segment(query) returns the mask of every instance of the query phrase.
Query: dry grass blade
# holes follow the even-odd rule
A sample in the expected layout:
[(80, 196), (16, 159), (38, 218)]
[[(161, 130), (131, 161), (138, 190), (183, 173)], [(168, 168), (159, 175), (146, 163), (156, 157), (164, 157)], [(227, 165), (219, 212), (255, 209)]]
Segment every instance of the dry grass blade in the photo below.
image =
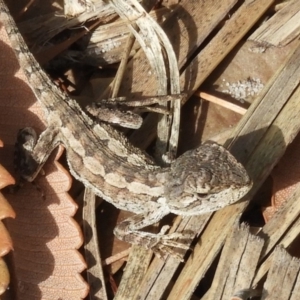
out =
[(273, 17), (268, 20), (256, 31), (249, 38), (249, 40), (253, 40), (262, 45), (268, 45), (277, 46), (281, 47), (286, 45), (293, 40), (298, 38), (300, 31), (300, 3), (296, 0), (287, 2), (285, 7), (278, 11)]
[(204, 92), (197, 92), (195, 93), (196, 97), (198, 94), (200, 98), (217, 104), (231, 110), (243, 115), (246, 113), (247, 109), (238, 105), (227, 101), (213, 95), (208, 94)]
[(79, 15), (74, 18), (66, 18), (61, 16), (61, 14), (59, 18), (57, 14), (39, 15), (34, 18), (23, 22), (19, 25), (23, 34), (31, 36), (35, 40), (35, 44), (44, 45), (50, 40), (57, 35), (66, 29), (80, 26), (89, 20), (97, 18), (101, 19), (105, 24), (105, 20), (109, 19), (111, 16), (116, 17), (115, 13), (111, 7), (107, 5), (102, 1), (98, 1), (93, 7), (93, 9), (87, 11)]
[[(175, 54), (168, 38), (162, 29), (137, 1), (133, 0), (127, 2), (116, 0), (111, 0), (110, 2), (121, 17), (127, 20), (129, 27), (142, 48), (154, 73), (154, 77), (156, 80), (157, 87), (155, 93), (152, 95), (168, 95), (168, 90), (167, 86), (168, 80), (167, 74), (169, 74), (170, 84), (170, 94), (180, 94), (179, 71)], [(170, 159), (174, 159), (176, 154), (179, 134), (180, 110), (180, 99), (177, 99), (170, 105), (173, 112), (173, 119), (167, 116), (162, 117), (158, 130), (159, 135), (156, 153), (157, 151), (157, 158), (162, 162), (161, 158), (166, 152), (169, 139), (169, 147), (168, 151), (171, 155)], [(166, 64), (163, 55), (163, 49), (166, 53), (169, 64)], [(137, 31), (135, 26), (131, 25), (133, 22), (140, 29)], [(168, 124), (172, 124), (171, 133)], [(167, 73), (166, 66), (169, 68)]]
[(98, 237), (96, 228), (96, 217), (95, 213), (96, 205), (96, 196), (91, 190), (86, 188), (84, 197), (83, 218), (83, 226), (85, 245), (84, 244), (85, 253), (85, 257), (87, 265), (87, 279), (90, 287), (89, 298), (91, 300), (96, 298), (104, 300), (108, 299), (106, 289), (101, 257), (99, 249)]
[(300, 295), (300, 279), (299, 275), (300, 271), (300, 260), (292, 257), (281, 247), (276, 247), (272, 261), (272, 264), (269, 272), (268, 273), (267, 279), (264, 285), (264, 291), (261, 300), (286, 299), (294, 300), (299, 299)]
[(244, 289), (251, 288), (252, 280), (254, 276), (262, 248), (264, 244), (264, 240), (255, 236), (250, 234), (249, 227), (244, 224), (241, 225), (235, 224), (231, 233), (226, 240), (211, 288), (203, 300), (206, 299), (228, 299), (237, 292)]

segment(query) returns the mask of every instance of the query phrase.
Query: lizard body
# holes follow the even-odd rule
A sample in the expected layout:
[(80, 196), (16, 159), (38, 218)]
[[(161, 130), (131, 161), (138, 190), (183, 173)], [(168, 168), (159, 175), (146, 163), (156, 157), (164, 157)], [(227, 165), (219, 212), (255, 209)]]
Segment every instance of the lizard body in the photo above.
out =
[(216, 143), (210, 142), (205, 143), (198, 148), (187, 152), (174, 161), (170, 167), (163, 168), (156, 165), (150, 157), (129, 143), (125, 136), (120, 133), (108, 124), (94, 122), (80, 107), (77, 103), (55, 86), (48, 76), (42, 69), (29, 50), (20, 33), (5, 3), (0, 0), (0, 18), (10, 38), (12, 46), (31, 87), (44, 111), (48, 127), (40, 136), (31, 154), (31, 165), (23, 172), (22, 176), (30, 181), (34, 179), (54, 148), (61, 144), (65, 147), (71, 174), (97, 195), (121, 209), (131, 211), (137, 215), (123, 222), (116, 228), (115, 232), (118, 237), (129, 242), (139, 244), (158, 252), (163, 251), (169, 246), (187, 248), (182, 244), (172, 241), (175, 235), (145, 233), (138, 230), (160, 220), (164, 216), (171, 212), (180, 215), (196, 215), (214, 211), (235, 202), (245, 195), (251, 187), (251, 182), (244, 167), (224, 148)]

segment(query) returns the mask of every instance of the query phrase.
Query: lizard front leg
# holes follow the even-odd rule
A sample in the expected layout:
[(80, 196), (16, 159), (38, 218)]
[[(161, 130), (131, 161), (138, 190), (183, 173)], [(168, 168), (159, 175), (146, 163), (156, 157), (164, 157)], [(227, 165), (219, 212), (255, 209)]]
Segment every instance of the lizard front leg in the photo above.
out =
[(53, 150), (57, 147), (60, 141), (59, 136), (59, 130), (53, 126), (49, 126), (46, 130), (42, 132), (38, 140), (34, 129), (27, 127), (19, 131), (16, 146), (15, 158), (16, 168), (20, 173), (21, 177), (25, 179), (30, 182), (34, 180), (37, 175)]
[(95, 117), (99, 119), (97, 120), (103, 121), (109, 123), (113, 125), (118, 125), (125, 128), (136, 129), (140, 128), (141, 125), (143, 121), (142, 117), (137, 114), (130, 111), (123, 111), (116, 108), (114, 109), (110, 107), (101, 106), (96, 104), (97, 103), (91, 103), (93, 104), (89, 105), (85, 108), (89, 113), (90, 114)]
[[(188, 233), (176, 233), (166, 234), (166, 232), (169, 228), (169, 226), (163, 226), (160, 232), (156, 234), (154, 233), (150, 233), (138, 230), (140, 229), (153, 224), (159, 221), (166, 215), (170, 212), (163, 206), (155, 209), (144, 214), (139, 214), (127, 219), (119, 224), (114, 230), (114, 234), (120, 239), (129, 243), (134, 244), (140, 245), (148, 249), (151, 249), (157, 256), (161, 258), (165, 258), (167, 254), (177, 257), (181, 262), (183, 259), (183, 253), (177, 250), (182, 249), (186, 250), (190, 248), (189, 247), (187, 241), (191, 239), (191, 235)], [(175, 239), (179, 239), (180, 241), (175, 241)]]
[[(187, 96), (184, 94), (177, 95), (171, 95), (157, 96), (144, 99), (140, 100), (128, 100), (124, 97), (120, 97), (108, 99), (102, 99), (97, 102), (87, 106), (85, 108), (88, 113), (102, 121), (106, 122), (113, 125), (118, 125), (122, 127), (133, 129), (138, 129), (142, 125), (143, 119), (140, 114), (144, 112), (154, 112), (162, 114), (170, 114), (169, 110), (161, 105), (179, 98), (182, 99)], [(153, 106), (151, 105), (157, 104), (161, 106)]]

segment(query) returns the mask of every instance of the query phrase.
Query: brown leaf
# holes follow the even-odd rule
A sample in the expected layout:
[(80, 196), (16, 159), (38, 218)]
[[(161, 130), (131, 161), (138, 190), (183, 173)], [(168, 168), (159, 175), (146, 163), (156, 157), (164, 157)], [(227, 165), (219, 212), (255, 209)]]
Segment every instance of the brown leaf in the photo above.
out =
[[(83, 240), (81, 230), (73, 218), (77, 208), (76, 204), (67, 192), (71, 184), (71, 178), (67, 171), (56, 161), (59, 157), (52, 156), (44, 167), (46, 176), (39, 176), (36, 183), (40, 189), (31, 184), (25, 184), (17, 193), (6, 195), (16, 214), (16, 220), (7, 220), (7, 226), (13, 240), (14, 250), (12, 257), (14, 273), (14, 299), (30, 300), (39, 299), (82, 299), (88, 294), (88, 286), (79, 273), (83, 271), (86, 267), (83, 257), (77, 250), (82, 244)], [(8, 38), (2, 26), (0, 33), (0, 86), (1, 90), (0, 97), (0, 134), (4, 143), (4, 148), (0, 150), (0, 160), (9, 171), (13, 173), (13, 149), (18, 130), (26, 126), (33, 126), (39, 133), (45, 128), (42, 111), (26, 81), (23, 74), (20, 70), (16, 59), (9, 45)]]
[[(0, 163), (0, 189), (1, 189), (7, 186), (15, 183), (15, 181), (14, 179)], [(0, 147), (2, 147), (2, 142), (0, 139)], [(0, 219), (1, 217), (1, 206), (0, 208)], [(1, 204), (1, 199), (0, 202)], [(3, 202), (2, 204), (4, 204)]]
[(299, 158), (300, 144), (300, 135), (298, 134), (295, 138), (293, 142), (289, 146), (283, 156), (280, 160), (278, 164), (274, 169), (271, 174), (273, 179), (273, 193), (271, 201), (271, 206), (264, 209), (263, 214), (266, 221), (272, 218), (274, 214), (285, 202), (289, 198), (300, 183), (300, 162)]
[[(11, 238), (5, 226), (1, 220), (0, 223), (0, 295), (2, 295), (6, 290), (9, 284), (10, 280), (10, 275), (7, 266), (5, 262), (1, 257), (7, 254), (13, 247)], [(10, 217), (15, 219), (15, 213), (12, 208), (0, 192), (0, 220)], [(0, 164), (0, 190), (10, 184), (15, 183), (13, 178)], [(0, 141), (0, 148), (2, 145), (2, 141)]]
[(2, 295), (6, 290), (9, 284), (10, 280), (10, 275), (6, 264), (2, 258), (0, 258), (0, 295)]

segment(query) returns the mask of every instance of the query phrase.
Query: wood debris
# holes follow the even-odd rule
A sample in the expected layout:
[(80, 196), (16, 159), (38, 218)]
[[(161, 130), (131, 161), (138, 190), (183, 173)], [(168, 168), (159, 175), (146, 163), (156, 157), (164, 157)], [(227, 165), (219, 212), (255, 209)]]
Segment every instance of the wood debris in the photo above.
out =
[[(276, 177), (276, 164), (281, 171), (281, 158), (300, 131), (300, 49), (300, 5), (298, 0), (283, 1), (265, 0), (238, 1), (234, 0), (210, 1), (141, 1), (148, 13), (142, 15), (137, 1), (72, 1), (63, 3), (68, 17), (60, 9), (44, 16), (32, 13), (40, 18), (21, 18), (19, 22), (25, 36), (40, 61), (52, 71), (57, 70), (59, 81), (66, 90), (71, 90), (80, 95), (77, 100), (84, 98), (91, 102), (96, 99), (116, 95), (133, 101), (161, 94), (186, 92), (187, 97), (175, 103), (176, 113), (172, 118), (166, 117), (159, 127), (159, 139), (165, 146), (158, 151), (160, 158), (166, 150), (176, 153), (179, 133), (179, 153), (189, 149), (208, 139), (223, 141), (228, 148), (246, 167), (254, 182), (253, 190), (242, 201), (212, 214), (173, 220), (172, 231), (179, 230), (193, 231), (197, 236), (193, 245), (193, 251), (188, 251), (184, 265), (170, 256), (164, 261), (152, 257), (151, 253), (135, 248), (129, 250), (123, 249), (124, 253), (130, 253), (121, 280), (116, 273), (109, 276), (100, 268), (100, 262), (107, 259), (97, 253), (97, 263), (88, 272), (88, 277), (99, 285), (91, 286), (90, 299), (97, 295), (105, 299), (204, 299), (224, 299), (239, 300), (253, 297), (265, 299), (295, 300), (300, 298), (299, 283), (299, 251), (295, 250), (299, 233), (300, 213), (299, 199), (300, 189), (295, 173), (285, 169), (286, 181)], [(157, 135), (157, 115), (151, 113), (146, 116), (140, 129), (127, 133), (132, 143), (153, 153), (153, 142)], [(267, 202), (260, 189), (273, 171), (274, 176), (273, 203), (279, 196), (278, 191), (283, 190), (284, 199), (280, 208), (272, 209), (272, 215), (254, 225), (252, 218), (247, 219), (249, 225), (245, 225), (245, 209), (250, 216), (260, 215)], [(90, 218), (93, 235), (87, 250), (95, 254), (98, 250), (96, 236), (97, 222)], [(116, 80), (117, 65), (123, 59), (124, 68)], [(282, 162), (296, 164), (286, 156)], [(258, 227), (258, 234), (251, 233), (252, 227)], [(181, 120), (179, 132), (179, 113), (181, 105)], [(153, 50), (152, 43), (157, 47), (157, 53)], [(173, 124), (173, 129), (162, 130)], [(165, 64), (166, 58), (171, 56), (169, 63)], [(131, 13), (129, 18), (125, 8)], [(169, 144), (170, 134), (173, 138)], [(100, 243), (106, 243), (100, 238)], [(175, 53), (173, 57), (171, 47)]]

